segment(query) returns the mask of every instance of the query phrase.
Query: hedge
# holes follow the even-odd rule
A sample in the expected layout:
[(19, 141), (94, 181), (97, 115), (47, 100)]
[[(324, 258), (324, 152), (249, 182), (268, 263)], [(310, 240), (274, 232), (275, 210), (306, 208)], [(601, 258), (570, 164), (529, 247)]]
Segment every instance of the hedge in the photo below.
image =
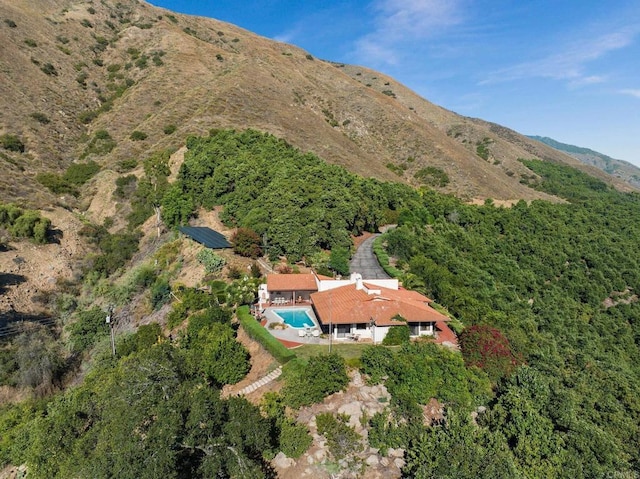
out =
[(249, 312), (249, 306), (245, 305), (237, 308), (237, 316), (240, 323), (250, 337), (261, 344), (277, 361), (284, 364), (297, 356), (289, 350), (264, 328)]
[(389, 264), (389, 257), (382, 245), (383, 241), (383, 236), (379, 236), (374, 240), (372, 249), (380, 265), (384, 270), (387, 274), (393, 278), (398, 278), (404, 275), (402, 271), (394, 267)]

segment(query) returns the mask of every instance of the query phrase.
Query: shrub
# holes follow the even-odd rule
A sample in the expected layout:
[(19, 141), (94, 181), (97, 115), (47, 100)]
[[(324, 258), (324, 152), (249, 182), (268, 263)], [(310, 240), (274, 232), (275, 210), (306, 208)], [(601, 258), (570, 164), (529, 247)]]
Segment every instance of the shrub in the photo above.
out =
[(158, 278), (155, 282), (151, 288), (150, 293), (150, 298), (153, 309), (157, 309), (164, 304), (169, 301), (170, 297), (171, 289), (169, 284), (167, 280), (163, 278)]
[(70, 194), (76, 197), (79, 193), (78, 190), (74, 187), (66, 182), (61, 176), (53, 173), (40, 173), (36, 175), (36, 181), (37, 181), (44, 186), (54, 193), (59, 194)]
[(408, 325), (398, 325), (390, 328), (387, 334), (383, 340), (382, 344), (386, 346), (391, 346), (400, 345), (406, 343), (410, 341), (410, 331)]
[(57, 70), (56, 70), (55, 66), (50, 63), (45, 63), (40, 69), (42, 70), (41, 71), (50, 76), (57, 76), (58, 74)]
[(344, 414), (335, 415), (331, 413), (319, 413), (316, 418), (318, 433), (325, 436), (329, 447), (329, 451), (334, 458), (339, 461), (362, 451), (363, 447), (360, 435), (356, 432), (354, 428), (348, 425), (349, 417)]
[(70, 184), (77, 186), (80, 186), (84, 184), (91, 178), (100, 171), (100, 167), (95, 161), (90, 161), (86, 163), (77, 163), (70, 165), (63, 176), (63, 179)]
[(147, 67), (148, 63), (148, 59), (147, 55), (143, 54), (136, 60), (135, 64), (138, 68), (143, 69), (144, 69)]
[(173, 309), (170, 313), (167, 320), (169, 328), (173, 328), (181, 323), (191, 314), (206, 308), (211, 308), (218, 305), (215, 297), (203, 291), (198, 290), (194, 288), (177, 287), (174, 293), (180, 300), (173, 304)]
[(116, 170), (120, 173), (125, 173), (130, 171), (134, 169), (138, 166), (138, 161), (135, 159), (126, 159), (118, 162), (116, 166)]
[(118, 198), (125, 198), (130, 196), (135, 190), (137, 179), (136, 175), (128, 175), (126, 176), (117, 178), (115, 184), (116, 184), (116, 188), (114, 192), (114, 196)]
[(262, 278), (262, 272), (259, 266), (256, 262), (255, 262), (251, 264), (250, 271), (252, 277), (257, 279)]
[(287, 404), (294, 408), (319, 402), (329, 395), (345, 389), (349, 381), (344, 360), (340, 355), (334, 354), (312, 356), (307, 364), (291, 363), (287, 365), (286, 384), (283, 390), (283, 395)]
[(15, 135), (7, 134), (3, 134), (5, 135), (0, 135), (0, 146), (5, 149), (11, 151), (23, 153), (25, 150), (25, 146), (23, 142)]
[(229, 279), (236, 280), (240, 279), (242, 277), (243, 273), (237, 266), (233, 265), (228, 268), (227, 276)]
[(395, 359), (393, 352), (391, 350), (381, 346), (372, 346), (366, 348), (362, 353), (361, 357), (362, 367), (362, 371), (369, 376), (371, 382), (375, 384), (380, 383), (389, 373), (392, 369)]
[(9, 19), (5, 19), (4, 21), (7, 26), (11, 28), (16, 28), (17, 26), (17, 25), (13, 20)]
[(24, 210), (12, 204), (0, 204), (0, 226), (7, 228), (10, 234), (16, 237), (32, 238), (37, 243), (46, 243), (49, 228), (51, 224), (50, 219), (41, 217), (37, 211), (29, 210)]
[(108, 327), (106, 323), (106, 319), (107, 313), (98, 307), (97, 307), (77, 313), (76, 320), (68, 327), (74, 352), (81, 352), (93, 346), (99, 338), (108, 334)]
[(81, 123), (86, 124), (90, 123), (99, 115), (99, 111), (95, 110), (90, 110), (83, 112), (78, 115), (78, 119)]
[(390, 162), (385, 165), (389, 170), (390, 170), (400, 176), (401, 176), (404, 174), (404, 170), (399, 166), (393, 163)]
[(481, 141), (476, 142), (476, 152), (478, 156), (485, 160), (489, 159), (490, 150), (489, 152), (488, 145), (493, 141), (489, 138), (485, 138)]
[(216, 322), (208, 325), (198, 331), (197, 335), (189, 335), (190, 341), (185, 345), (187, 350), (187, 358), (194, 369), (202, 372), (214, 385), (219, 386), (226, 384), (234, 384), (241, 380), (250, 369), (249, 354), (242, 344), (235, 340), (235, 332), (229, 324)]
[(176, 125), (172, 124), (169, 124), (164, 127), (163, 131), (165, 135), (169, 135), (175, 132), (177, 129)]
[(289, 419), (285, 419), (281, 425), (279, 437), (280, 450), (288, 457), (293, 458), (298, 458), (309, 449), (313, 441), (306, 426), (303, 424), (297, 424), (293, 421)]
[(130, 138), (131, 140), (136, 141), (141, 141), (147, 139), (148, 135), (145, 133), (141, 131), (136, 130), (131, 133)]
[(132, 60), (134, 60), (138, 59), (140, 55), (140, 51), (137, 49), (133, 47), (131, 47), (127, 49), (127, 52), (130, 56)]
[(103, 275), (108, 275), (114, 272), (128, 261), (138, 249), (138, 244), (140, 237), (140, 232), (111, 234), (103, 227), (91, 226), (82, 229), (80, 233), (91, 238), (100, 248), (101, 254), (93, 258), (93, 263), (90, 268)]
[(44, 114), (39, 112), (35, 112), (30, 114), (30, 117), (36, 120), (42, 124), (46, 124), (50, 123), (50, 119)]
[(24, 42), (27, 46), (34, 48), (37, 47), (37, 44), (35, 40), (31, 39), (25, 39)]
[(196, 259), (204, 266), (207, 273), (213, 273), (221, 271), (224, 266), (226, 262), (225, 260), (210, 249), (206, 248), (201, 250), (196, 256)]
[(112, 151), (118, 143), (112, 138), (108, 131), (102, 129), (96, 131), (93, 138), (86, 147), (80, 158), (83, 159), (90, 155), (105, 155)]
[(161, 326), (157, 323), (154, 322), (149, 324), (140, 326), (135, 334), (130, 335), (124, 338), (122, 342), (118, 344), (117, 351), (119, 357), (124, 357), (136, 352), (151, 348), (155, 344), (163, 337)]
[(65, 364), (60, 344), (44, 327), (23, 333), (17, 337), (13, 345), (15, 349), (15, 359), (18, 367), (14, 375), (17, 387), (26, 387), (33, 388), (42, 393), (50, 391), (52, 386), (57, 383), (64, 371)]
[(49, 219), (41, 217), (36, 211), (25, 211), (21, 216), (16, 219), (9, 229), (12, 235), (19, 237), (33, 238), (34, 242), (43, 244), (47, 242), (47, 234), (51, 223)]
[(442, 169), (435, 167), (428, 166), (419, 170), (414, 174), (414, 178), (420, 181), (424, 184), (431, 186), (443, 187), (449, 184), (449, 178), (447, 174)]

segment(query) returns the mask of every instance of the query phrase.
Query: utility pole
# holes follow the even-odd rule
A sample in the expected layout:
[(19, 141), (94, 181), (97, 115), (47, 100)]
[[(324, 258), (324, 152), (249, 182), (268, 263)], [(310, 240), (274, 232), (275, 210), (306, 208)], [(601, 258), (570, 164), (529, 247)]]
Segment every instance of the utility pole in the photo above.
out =
[(330, 320), (329, 335), (329, 354), (333, 353), (332, 352), (332, 341), (333, 337), (332, 320), (332, 294), (330, 290), (329, 292), (329, 304), (330, 312), (329, 310), (330, 315), (329, 316)]
[(375, 327), (376, 327), (375, 323), (375, 319), (372, 317), (371, 316), (369, 323), (372, 334), (372, 341), (375, 346), (376, 342), (375, 333), (376, 332)]
[(115, 318), (112, 322), (113, 308), (112, 306), (110, 306), (107, 313), (106, 320), (106, 324), (108, 324), (110, 329), (110, 334), (111, 344), (112, 354), (115, 358), (116, 352), (115, 345), (114, 328), (114, 324)]

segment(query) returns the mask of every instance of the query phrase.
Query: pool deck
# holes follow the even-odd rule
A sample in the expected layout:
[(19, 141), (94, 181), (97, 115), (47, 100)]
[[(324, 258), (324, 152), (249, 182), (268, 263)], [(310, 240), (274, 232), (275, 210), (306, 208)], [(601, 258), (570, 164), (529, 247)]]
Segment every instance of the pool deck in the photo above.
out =
[[(288, 348), (293, 348), (307, 344), (329, 344), (329, 340), (318, 336), (315, 337), (310, 334), (301, 337), (299, 334), (300, 331), (307, 331), (309, 334), (314, 328), (320, 330), (318, 321), (311, 307), (306, 305), (286, 306), (279, 305), (277, 306), (271, 306), (266, 308), (263, 315), (266, 320), (265, 328), (276, 338), (282, 342)], [(268, 326), (273, 323), (283, 324), (281, 318), (273, 311), (282, 309), (302, 309), (306, 311), (313, 321), (315, 326), (307, 330), (290, 327), (286, 325), (285, 329), (273, 329)]]

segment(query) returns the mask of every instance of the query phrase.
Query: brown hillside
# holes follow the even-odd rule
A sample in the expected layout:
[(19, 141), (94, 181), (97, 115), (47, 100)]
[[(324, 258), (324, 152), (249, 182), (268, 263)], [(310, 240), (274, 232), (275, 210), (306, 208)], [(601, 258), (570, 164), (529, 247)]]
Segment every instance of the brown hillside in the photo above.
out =
[[(72, 162), (92, 158), (108, 169), (121, 159), (145, 157), (150, 151), (184, 145), (186, 135), (206, 133), (210, 128), (253, 128), (279, 135), (294, 145), (363, 175), (418, 184), (413, 174), (428, 165), (446, 171), (451, 183), (441, 189), (467, 198), (530, 199), (547, 197), (520, 184), (521, 175), (529, 173), (516, 159), (536, 158), (573, 164), (625, 189), (626, 185), (555, 150), (502, 127), (457, 115), (430, 103), (392, 79), (368, 69), (322, 61), (293, 46), (269, 40), (221, 21), (175, 14), (138, 1), (0, 0), (0, 134), (15, 134), (27, 145), (24, 153), (0, 150), (0, 166), (7, 173), (0, 178), (3, 199), (18, 199), (41, 206), (52, 203), (53, 197), (34, 180), (36, 172), (62, 170)], [(98, 130), (106, 130), (115, 142), (111, 150), (93, 139)], [(146, 139), (135, 141), (129, 137), (135, 131), (146, 133)], [(176, 132), (164, 133), (169, 125), (175, 125)], [(478, 144), (486, 149), (478, 156)]]

